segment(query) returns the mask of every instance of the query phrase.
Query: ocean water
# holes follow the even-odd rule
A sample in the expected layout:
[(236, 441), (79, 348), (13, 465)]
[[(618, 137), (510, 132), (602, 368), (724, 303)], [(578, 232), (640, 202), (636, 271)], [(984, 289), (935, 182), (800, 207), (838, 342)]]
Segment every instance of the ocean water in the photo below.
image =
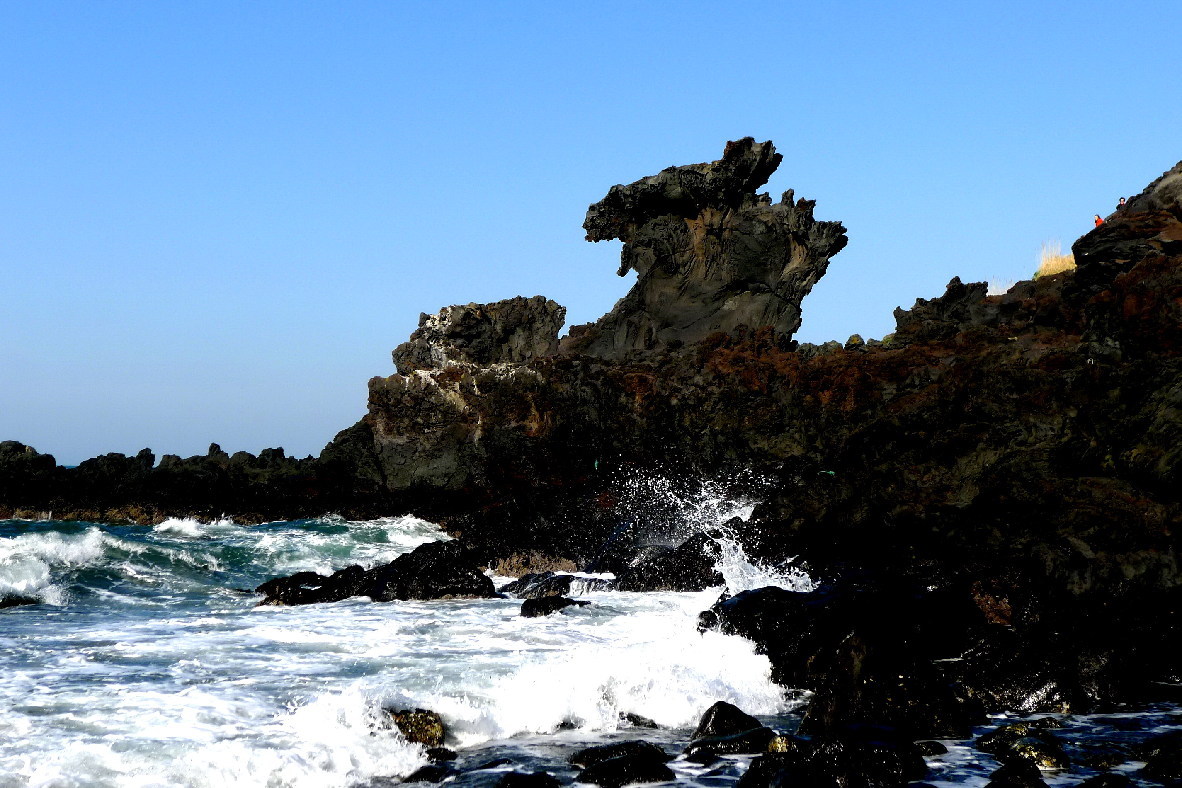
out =
[[(513, 763), (462, 777), (459, 784), (492, 786), (505, 769), (549, 770), (568, 782), (576, 774), (565, 758), (577, 748), (623, 738), (645, 738), (678, 752), (708, 705), (724, 699), (784, 730), (793, 730), (802, 699), (770, 683), (768, 661), (741, 638), (696, 632), (697, 614), (715, 601), (722, 588), (696, 593), (584, 593), (589, 605), (537, 620), (519, 617), (520, 599), (454, 600), (376, 604), (364, 599), (299, 607), (259, 607), (251, 588), (272, 577), (305, 570), (328, 572), (353, 563), (375, 565), (444, 535), (436, 526), (410, 516), (359, 522), (330, 518), (253, 526), (176, 519), (151, 527), (83, 523), (0, 521), (0, 595), (34, 596), (42, 603), (0, 610), (0, 786), (362, 786), (405, 776), (427, 763), (422, 746), (408, 744), (392, 730), (382, 709), (422, 707), (442, 713), (462, 768), (505, 757)], [(711, 489), (690, 494), (650, 487), (663, 512), (681, 512), (685, 534), (750, 514), (750, 502), (721, 500)], [(812, 581), (796, 567), (758, 567), (723, 533), (720, 568), (732, 593), (769, 584), (805, 591)], [(951, 754), (932, 761), (932, 783), (983, 785), (992, 762), (953, 742)], [(702, 787), (733, 785), (749, 757), (726, 758), (710, 767), (674, 760), (678, 783)], [(622, 714), (642, 715), (663, 726), (658, 730), (630, 728)], [(1155, 726), (1173, 727), (1176, 715), (1165, 708)]]

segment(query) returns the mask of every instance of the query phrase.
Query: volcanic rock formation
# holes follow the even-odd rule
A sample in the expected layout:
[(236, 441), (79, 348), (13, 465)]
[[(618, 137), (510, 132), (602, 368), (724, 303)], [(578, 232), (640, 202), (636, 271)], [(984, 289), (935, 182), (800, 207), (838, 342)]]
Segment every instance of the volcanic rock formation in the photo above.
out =
[(696, 342), (715, 332), (732, 332), (741, 327), (768, 327), (787, 340), (800, 327), (800, 303), (826, 270), (830, 258), (846, 246), (845, 230), (840, 223), (813, 220), (814, 201), (795, 200), (791, 189), (774, 205), (767, 194), (755, 194), (783, 160), (770, 142), (756, 143), (751, 137), (728, 143), (720, 161), (669, 168), (625, 186), (613, 186), (603, 200), (590, 206), (584, 226), (589, 241), (623, 240), (619, 276), (637, 271), (637, 283), (612, 311), (593, 325), (574, 328), (563, 344), (564, 352), (619, 359), (629, 352)]

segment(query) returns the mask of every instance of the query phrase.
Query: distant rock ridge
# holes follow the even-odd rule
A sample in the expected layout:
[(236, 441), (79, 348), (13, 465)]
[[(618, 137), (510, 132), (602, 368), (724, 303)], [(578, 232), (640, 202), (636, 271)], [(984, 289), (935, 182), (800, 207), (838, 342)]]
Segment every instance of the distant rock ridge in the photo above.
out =
[(749, 137), (726, 144), (722, 160), (670, 168), (627, 185), (612, 186), (605, 198), (589, 208), (584, 226), (588, 241), (623, 240), (619, 276), (637, 271), (637, 283), (610, 313), (591, 325), (575, 327), (561, 345), (564, 352), (619, 360), (630, 352), (667, 348), (699, 341), (713, 333), (769, 327), (786, 342), (800, 326), (800, 303), (826, 270), (830, 258), (846, 246), (845, 230), (839, 222), (819, 222), (813, 219), (814, 201), (796, 200), (789, 189), (775, 205), (767, 194), (755, 194), (783, 160), (770, 141), (758, 143)]

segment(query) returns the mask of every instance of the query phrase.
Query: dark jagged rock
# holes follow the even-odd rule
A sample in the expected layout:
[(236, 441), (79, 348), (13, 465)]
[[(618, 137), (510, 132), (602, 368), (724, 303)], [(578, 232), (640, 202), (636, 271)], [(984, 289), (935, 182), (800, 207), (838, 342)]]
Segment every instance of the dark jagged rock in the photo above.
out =
[(1175, 731), (1152, 738), (1142, 746), (1142, 756), (1146, 766), (1141, 770), (1140, 775), (1157, 782), (1172, 783), (1182, 779), (1182, 731)]
[(464, 546), (455, 540), (423, 544), (386, 565), (369, 571), (371, 585), (367, 595), (377, 601), (448, 598), (487, 598), (495, 596), (494, 584), (478, 567)]
[(454, 761), (458, 758), (458, 754), (452, 750), (441, 746), (429, 747), (424, 753), (429, 760), (433, 763), (444, 763)]
[(579, 601), (559, 596), (547, 596), (543, 597), (526, 599), (522, 604), (520, 615), (527, 618), (547, 616), (571, 606), (579, 607), (591, 604), (585, 601)]
[(662, 759), (646, 754), (632, 754), (609, 759), (587, 766), (575, 778), (577, 782), (589, 783), (608, 788), (618, 788), (622, 786), (640, 783), (663, 782), (674, 780), (675, 775)]
[(534, 599), (552, 596), (564, 596), (574, 592), (581, 593), (608, 590), (615, 586), (612, 582), (604, 579), (583, 577), (566, 574), (558, 574), (551, 572), (528, 574), (498, 589), (500, 593), (511, 594), (519, 598)]
[(618, 576), (616, 586), (620, 591), (699, 591), (710, 587), (722, 585), (723, 579), (716, 566), (720, 551), (717, 542), (709, 535), (704, 533), (695, 535), (676, 547), (664, 547), (650, 550), (637, 556), (633, 563)]
[(41, 604), (41, 600), (36, 598), (14, 594), (0, 595), (0, 609), (22, 606)]
[(624, 712), (619, 715), (620, 721), (637, 728), (657, 729), (661, 726), (652, 719), (634, 713), (628, 712)]
[(716, 756), (735, 754), (755, 754), (769, 752), (773, 742), (779, 735), (775, 730), (761, 726), (755, 729), (727, 735), (696, 737), (685, 750), (686, 758), (692, 761), (711, 762)]
[(967, 737), (972, 726), (983, 719), (983, 710), (935, 667), (933, 660), (956, 650), (956, 637), (936, 636), (935, 631), (948, 632), (947, 618), (958, 613), (935, 589), (907, 593), (906, 586), (886, 588), (864, 580), (860, 585), (850, 582), (803, 593), (772, 587), (748, 591), (720, 601), (704, 619), (704, 624), (751, 639), (771, 660), (774, 679), (783, 685), (815, 691), (801, 725), (801, 733), (823, 734), (857, 723), (885, 724), (908, 731), (913, 736)]
[[(429, 748), (441, 748), (446, 735), (446, 730), (441, 716), (435, 712), (418, 708), (398, 710), (392, 709), (385, 709), (393, 724), (408, 742), (424, 745)], [(450, 760), (443, 758), (439, 760)]]
[(442, 782), (447, 778), (455, 775), (459, 772), (450, 766), (445, 764), (430, 764), (420, 768), (411, 774), (403, 778), (402, 782), (406, 783), (429, 782), (438, 783)]
[[(1157, 698), (1182, 677), (1182, 572), (1176, 531), (1182, 516), (1182, 278), (1177, 167), (1075, 244), (1076, 270), (1017, 284), (1002, 296), (955, 279), (945, 293), (898, 314), (899, 331), (884, 341), (796, 347), (785, 338), (795, 324), (798, 299), (844, 239), (837, 225), (812, 222), (810, 205), (751, 197), (779, 161), (770, 147), (746, 140), (731, 147), (720, 162), (671, 170), (614, 191), (587, 218), (591, 237), (625, 239), (624, 265), (639, 272), (636, 292), (600, 323), (572, 334), (552, 356), (538, 324), (505, 333), (512, 312), (415, 342), (452, 344), (457, 360), (371, 381), (368, 413), (313, 460), (222, 452), (188, 458), (108, 455), (70, 469), (11, 441), (0, 446), (0, 516), (151, 520), (168, 515), (235, 515), (242, 522), (312, 514), (413, 512), (440, 520), (482, 567), (533, 555), (583, 569), (599, 558), (619, 569), (670, 554), (652, 545), (677, 543), (657, 519), (639, 516), (621, 503), (627, 482), (654, 468), (676, 480), (712, 478), (740, 468), (762, 479), (751, 520), (730, 527), (750, 557), (773, 565), (797, 556), (826, 581), (872, 575), (867, 592), (769, 599), (762, 613), (711, 610), (715, 626), (751, 638), (770, 656), (777, 682), (816, 691), (806, 721), (820, 735), (853, 721), (893, 721), (918, 736), (969, 721), (961, 690), (992, 711), (1090, 711)], [(361, 592), (353, 573), (340, 579), (308, 577), (275, 588), (294, 597)], [(783, 283), (788, 303), (760, 313), (759, 302)], [(680, 316), (674, 321), (655, 300), (664, 292)], [(407, 364), (437, 363), (407, 349)]]
[(1059, 726), (1051, 717), (1036, 721), (1016, 723), (1000, 727), (980, 737), (976, 742), (977, 749), (993, 755), (1004, 763), (1027, 760), (1042, 769), (1064, 769), (1070, 764), (1061, 744), (1047, 728)]
[(924, 776), (928, 770), (914, 744), (886, 729), (862, 729), (850, 728), (838, 737), (827, 737), (811, 741), (798, 739), (799, 746), (787, 752), (771, 753), (757, 757), (737, 784), (742, 788), (787, 788), (798, 785), (832, 788), (847, 786), (883, 787), (905, 785)]
[(505, 363), (520, 363), (539, 356), (552, 355), (557, 349), (559, 332), (565, 321), (565, 308), (541, 296), (529, 298), (518, 297), (494, 303), (446, 307), (435, 315), (421, 314), (418, 329), (412, 333), (409, 341), (399, 346), (392, 354), (399, 375), (407, 375), (417, 370), (438, 370), (457, 362), (482, 366)]
[(759, 729), (763, 727), (762, 723), (736, 706), (725, 701), (718, 701), (706, 710), (691, 737), (691, 742), (710, 737), (726, 736), (743, 733)]
[(266, 596), (260, 605), (292, 605), (340, 601), (353, 596), (367, 596), (377, 603), (397, 600), (455, 598), (490, 598), (496, 595), (492, 581), (480, 570), (465, 547), (456, 541), (427, 542), (387, 564), (367, 570), (355, 565), (326, 576), (310, 572), (301, 572), (286, 578), (273, 579), (259, 586), (256, 591)]
[(615, 185), (604, 199), (590, 207), (584, 225), (589, 241), (617, 239), (624, 241), (619, 274), (637, 271), (637, 283), (611, 313), (592, 325), (573, 329), (563, 345), (565, 351), (618, 359), (632, 351), (698, 341), (715, 332), (732, 332), (740, 326), (769, 326), (786, 340), (800, 325), (800, 302), (826, 270), (830, 258), (846, 245), (844, 229), (838, 222), (815, 222), (812, 201), (795, 201), (791, 190), (774, 206), (767, 194), (755, 195), (783, 160), (770, 142), (756, 143), (751, 137), (727, 144), (721, 161), (671, 168), (628, 185)]

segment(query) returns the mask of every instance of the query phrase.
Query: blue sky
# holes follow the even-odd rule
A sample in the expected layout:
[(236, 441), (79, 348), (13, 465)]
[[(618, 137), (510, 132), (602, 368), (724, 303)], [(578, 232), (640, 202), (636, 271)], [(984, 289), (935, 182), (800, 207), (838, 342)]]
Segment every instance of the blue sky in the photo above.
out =
[(851, 241), (804, 304), (803, 341), (881, 336), (893, 329), (892, 309), (941, 294), (949, 278), (1010, 281), (1030, 276), (1042, 242), (1058, 239), (1066, 247), (1104, 213), (1182, 158), (1178, 3), (713, 3), (75, 2), (0, 2), (0, 381), (0, 439), (21, 439), (69, 464), (105, 451), (201, 454), (212, 440), (231, 451), (281, 445), (294, 454), (313, 453), (364, 413), (368, 378), (394, 372), (389, 354), (427, 313), (449, 304), (543, 294), (566, 305), (571, 323), (591, 322), (609, 309), (631, 283), (615, 276), (619, 243), (587, 244), (580, 226), (587, 207), (611, 187), (675, 165), (718, 159), (726, 139), (773, 139), (785, 160), (767, 188), (817, 200), (816, 217), (843, 221)]

